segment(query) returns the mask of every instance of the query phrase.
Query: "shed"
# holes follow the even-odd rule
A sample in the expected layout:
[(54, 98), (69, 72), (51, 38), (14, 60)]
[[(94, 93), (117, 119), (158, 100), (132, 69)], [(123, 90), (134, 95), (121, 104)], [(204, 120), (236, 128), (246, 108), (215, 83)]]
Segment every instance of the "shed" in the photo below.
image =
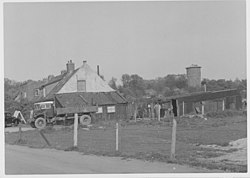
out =
[(98, 112), (93, 115), (98, 119), (108, 120), (111, 119), (115, 119), (119, 120), (126, 119), (128, 115), (127, 111), (128, 103), (126, 99), (118, 92), (116, 91), (112, 91), (114, 92), (84, 92), (64, 93), (56, 94), (55, 97), (55, 107), (58, 108), (75, 107), (94, 106), (98, 106)]
[(238, 110), (242, 108), (242, 100), (241, 95), (239, 90), (235, 89), (232, 89), (228, 90), (212, 91), (195, 93), (187, 95), (175, 96), (169, 97), (164, 100), (164, 102), (169, 102), (171, 100), (175, 116), (180, 115), (189, 114), (196, 111), (194, 110), (196, 109), (203, 112), (206, 112), (222, 110), (229, 109), (234, 109)]

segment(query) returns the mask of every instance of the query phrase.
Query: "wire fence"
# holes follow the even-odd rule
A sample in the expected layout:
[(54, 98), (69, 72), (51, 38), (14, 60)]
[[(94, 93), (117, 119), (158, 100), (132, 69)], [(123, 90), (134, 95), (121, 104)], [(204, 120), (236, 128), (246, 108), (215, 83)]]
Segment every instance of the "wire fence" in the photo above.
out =
[(63, 126), (63, 125), (51, 127), (41, 130), (36, 129), (36, 130), (24, 132), (19, 130), (19, 135), (17, 132), (16, 135), (15, 140), (26, 140), (24, 141), (19, 141), (19, 143), (24, 143), (30, 146), (37, 147), (50, 147), (65, 150), (72, 150), (73, 147), (77, 147), (77, 150), (88, 153), (105, 154), (110, 154), (110, 155), (118, 153), (126, 155), (136, 155), (145, 153), (160, 153), (166, 155), (170, 155), (171, 143), (171, 126), (162, 126), (154, 127), (156, 126), (134, 125), (124, 125), (120, 123), (114, 123), (107, 126), (98, 126), (86, 127), (78, 126), (77, 135), (77, 145), (75, 145), (74, 129), (74, 125), (68, 126)]
[[(20, 129), (16, 128), (17, 132), (5, 134), (5, 143), (14, 144), (21, 144), (27, 146), (38, 148), (53, 148), (68, 151), (76, 150), (85, 154), (90, 154), (110, 156), (117, 156), (142, 159), (147, 160), (156, 160), (166, 162), (173, 162), (171, 156), (173, 145), (173, 122), (169, 121), (156, 121), (130, 122), (127, 123), (119, 121), (118, 128), (116, 122), (104, 122), (96, 123), (88, 127), (84, 127), (78, 124), (77, 131), (77, 144), (74, 148), (75, 139), (74, 141), (74, 125), (67, 126), (65, 125), (55, 125), (52, 127), (48, 127), (42, 130), (26, 130), (27, 126), (20, 125)], [(226, 146), (231, 140), (235, 140), (246, 137), (246, 133), (247, 129), (246, 125), (247, 121), (247, 117), (240, 117), (220, 118), (222, 119), (214, 118), (206, 120), (192, 118), (188, 120), (177, 120), (178, 125), (176, 135), (176, 156), (175, 161), (183, 163), (191, 163), (195, 165), (199, 165), (201, 160), (216, 157), (221, 154), (210, 147), (206, 148), (199, 145), (216, 145)]]

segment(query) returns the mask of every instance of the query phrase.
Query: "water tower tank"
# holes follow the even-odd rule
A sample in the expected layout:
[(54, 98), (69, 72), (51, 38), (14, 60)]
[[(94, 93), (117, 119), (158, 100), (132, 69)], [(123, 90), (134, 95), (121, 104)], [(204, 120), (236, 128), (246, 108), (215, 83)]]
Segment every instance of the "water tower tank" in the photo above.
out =
[(197, 65), (192, 64), (191, 66), (186, 68), (187, 73), (188, 87), (201, 87), (201, 67)]

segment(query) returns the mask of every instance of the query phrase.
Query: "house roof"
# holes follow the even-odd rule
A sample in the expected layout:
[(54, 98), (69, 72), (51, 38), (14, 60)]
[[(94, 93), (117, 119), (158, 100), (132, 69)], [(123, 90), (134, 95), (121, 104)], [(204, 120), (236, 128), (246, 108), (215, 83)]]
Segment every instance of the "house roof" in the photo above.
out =
[(56, 103), (60, 105), (62, 107), (74, 107), (78, 106), (95, 105), (108, 105), (123, 104), (127, 103), (127, 100), (118, 93), (120, 92), (114, 91), (110, 92), (80, 92), (68, 93), (56, 94), (55, 97)]
[(55, 96), (53, 95), (56, 94), (64, 85), (78, 70), (80, 68), (78, 68), (73, 71), (69, 73), (68, 73), (61, 78), (58, 83), (48, 94), (45, 98), (46, 100), (51, 99)]
[(41, 89), (47, 86), (57, 82), (63, 79), (63, 78), (66, 74), (67, 73), (63, 74), (62, 74), (54, 77), (46, 83), (40, 86), (40, 90)]
[[(76, 69), (71, 72), (55, 77), (50, 81), (42, 86), (43, 87), (53, 84), (55, 85), (47, 95), (46, 97), (40, 96), (42, 97), (37, 98), (36, 102), (37, 101), (43, 101), (52, 100), (54, 99), (54, 95), (58, 93), (70, 93), (74, 91), (76, 90), (71, 91), (65, 90), (64, 86), (68, 84), (67, 83), (72, 77), (74, 75), (79, 71), (84, 80), (86, 80), (87, 87), (86, 88), (86, 92), (94, 92), (98, 93), (103, 92), (109, 92), (114, 91), (114, 90), (110, 88), (108, 84), (96, 74), (96, 72), (91, 69), (85, 62), (82, 66)], [(108, 99), (112, 101), (114, 97), (116, 100), (116, 95), (113, 96), (111, 93), (111, 97), (112, 98)]]

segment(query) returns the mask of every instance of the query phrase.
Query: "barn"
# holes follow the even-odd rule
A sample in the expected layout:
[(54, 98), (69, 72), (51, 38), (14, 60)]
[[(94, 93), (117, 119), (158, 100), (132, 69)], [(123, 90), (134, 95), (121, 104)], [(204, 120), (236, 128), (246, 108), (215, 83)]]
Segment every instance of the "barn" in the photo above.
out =
[(205, 113), (214, 111), (235, 110), (240, 110), (242, 107), (242, 98), (239, 90), (235, 89), (231, 89), (229, 90), (211, 91), (205, 92), (195, 93), (187, 95), (177, 96), (170, 97), (166, 98), (164, 102), (171, 102), (173, 107), (174, 113), (177, 117), (177, 115), (180, 116), (187, 114), (195, 113), (200, 112), (201, 114), (205, 114)]

